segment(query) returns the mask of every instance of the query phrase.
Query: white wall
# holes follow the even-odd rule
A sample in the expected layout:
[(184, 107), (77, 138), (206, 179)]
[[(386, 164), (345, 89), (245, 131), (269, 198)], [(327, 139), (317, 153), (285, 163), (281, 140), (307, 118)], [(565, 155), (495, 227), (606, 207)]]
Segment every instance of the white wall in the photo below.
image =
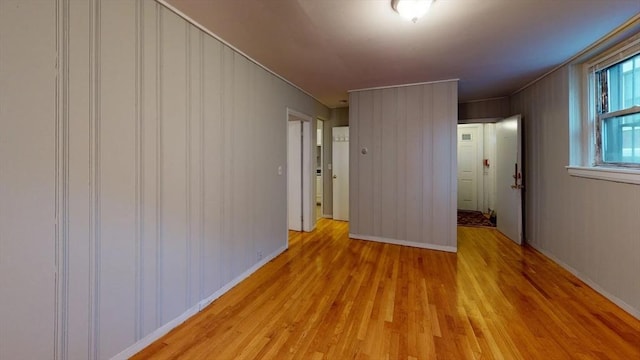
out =
[(640, 234), (638, 226), (640, 215), (640, 186), (599, 180), (571, 177), (565, 168), (569, 163), (569, 66), (564, 66), (511, 98), (512, 112), (523, 114), (525, 149), (524, 168), (525, 180), (525, 235), (526, 241), (578, 275), (584, 280), (637, 317), (640, 317)]
[[(278, 176), (277, 168), (286, 164), (286, 107), (326, 119), (328, 109), (151, 0), (129, 1), (0, 1), (0, 212), (0, 359), (25, 359), (65, 358), (74, 359), (105, 359), (141, 344), (194, 312), (287, 246), (286, 203), (286, 176)], [(266, 257), (258, 262), (258, 251)]]
[[(360, 91), (350, 93), (350, 231), (352, 237), (451, 251), (455, 251), (457, 247), (456, 230), (456, 210), (457, 204), (456, 167), (457, 91), (457, 81), (442, 82), (402, 87)], [(361, 154), (361, 148), (367, 148), (368, 154)]]

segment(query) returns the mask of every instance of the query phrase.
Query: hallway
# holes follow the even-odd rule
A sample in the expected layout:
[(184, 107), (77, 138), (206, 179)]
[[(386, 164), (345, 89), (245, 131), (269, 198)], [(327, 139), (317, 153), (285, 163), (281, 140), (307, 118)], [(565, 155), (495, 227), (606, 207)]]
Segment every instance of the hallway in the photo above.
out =
[(290, 248), (191, 319), (137, 355), (136, 359), (163, 359), (174, 358), (195, 359), (428, 359), (470, 359), (477, 358), (544, 359), (597, 358), (624, 359), (640, 358), (640, 322), (620, 309), (570, 274), (531, 248), (517, 246), (494, 229), (458, 227), (458, 254), (348, 239), (348, 223), (321, 219), (314, 233), (290, 232)]

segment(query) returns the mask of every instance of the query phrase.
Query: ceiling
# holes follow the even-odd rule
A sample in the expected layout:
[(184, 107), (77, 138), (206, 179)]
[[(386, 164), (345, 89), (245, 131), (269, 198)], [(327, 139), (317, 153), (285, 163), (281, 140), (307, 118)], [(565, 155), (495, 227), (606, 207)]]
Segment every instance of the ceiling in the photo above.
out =
[(347, 90), (452, 79), (459, 79), (459, 102), (507, 96), (572, 57), (640, 12), (640, 0), (436, 0), (428, 14), (416, 23), (406, 21), (393, 11), (388, 0), (164, 0), (171, 5), (250, 57), (304, 90), (329, 107), (345, 106), (339, 101), (348, 98)]

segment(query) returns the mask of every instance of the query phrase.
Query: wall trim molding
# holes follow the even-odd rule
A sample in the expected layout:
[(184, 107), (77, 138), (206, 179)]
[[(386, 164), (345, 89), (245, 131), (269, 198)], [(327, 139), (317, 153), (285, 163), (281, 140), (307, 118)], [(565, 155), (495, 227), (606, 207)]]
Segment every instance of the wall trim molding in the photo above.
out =
[(297, 85), (273, 71), (237, 48), (214, 33), (198, 22), (167, 2), (166, 0), (154, 0), (186, 21), (223, 44), (256, 65), (273, 75), (287, 83), (328, 108), (330, 107), (311, 94)]
[(632, 34), (640, 29), (640, 14), (637, 14), (631, 18), (617, 28), (584, 49), (567, 60), (560, 64), (513, 92), (510, 96), (511, 97), (534, 85), (543, 79), (567, 65), (583, 61), (588, 57), (599, 51), (612, 46), (629, 35)]
[(637, 309), (610, 293), (593, 281), (587, 276), (565, 263), (558, 258), (542, 248), (537, 244), (527, 242), (532, 248), (544, 255), (573, 275), (597, 292), (634, 317), (640, 320), (640, 309)]
[(287, 250), (287, 246), (283, 246), (267, 256), (237, 277), (232, 280), (215, 292), (195, 305), (189, 308), (179, 316), (157, 329), (113, 357), (112, 360), (124, 360), (128, 359), (150, 345), (157, 340), (201, 311), (214, 301), (251, 275), (263, 266)]
[(219, 289), (209, 296), (200, 301), (198, 305), (200, 311), (207, 307), (211, 303), (234, 287), (247, 278), (263, 266), (287, 250), (286, 245), (281, 247), (258, 262), (237, 277), (232, 280)]
[(424, 249), (433, 250), (456, 253), (457, 251), (457, 247), (433, 244), (424, 243), (420, 243), (411, 241), (395, 239), (374, 236), (355, 234), (349, 233), (349, 237), (353, 239), (369, 241), (405, 246), (420, 248)]
[(449, 82), (457, 82), (461, 80), (457, 78), (451, 78), (453, 79), (448, 79), (432, 81), (401, 84), (385, 86), (373, 87), (348, 90), (347, 93), (355, 92), (386, 89), (397, 88), (416, 86), (432, 84), (444, 83)]

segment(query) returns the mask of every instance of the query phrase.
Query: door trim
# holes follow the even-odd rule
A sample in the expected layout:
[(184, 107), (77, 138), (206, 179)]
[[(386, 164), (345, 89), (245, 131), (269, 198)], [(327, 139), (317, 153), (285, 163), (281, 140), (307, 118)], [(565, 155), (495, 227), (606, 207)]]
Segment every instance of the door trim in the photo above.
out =
[[(286, 124), (290, 121), (300, 121), (302, 124), (302, 130), (304, 134), (302, 146), (302, 185), (302, 209), (303, 225), (302, 230), (306, 232), (312, 231), (316, 225), (316, 220), (312, 214), (315, 206), (315, 188), (314, 183), (315, 177), (312, 177), (311, 171), (313, 170), (313, 149), (315, 136), (311, 132), (311, 125), (314, 117), (288, 107), (286, 109)], [(285, 129), (287, 139), (286, 150), (287, 158), (285, 183), (286, 181), (286, 214), (287, 216), (286, 229), (288, 235), (289, 229), (288, 217), (289, 213), (289, 184), (288, 173), (290, 164), (288, 164), (289, 145), (288, 136), (288, 124)], [(288, 238), (287, 234), (287, 247), (288, 247)]]

